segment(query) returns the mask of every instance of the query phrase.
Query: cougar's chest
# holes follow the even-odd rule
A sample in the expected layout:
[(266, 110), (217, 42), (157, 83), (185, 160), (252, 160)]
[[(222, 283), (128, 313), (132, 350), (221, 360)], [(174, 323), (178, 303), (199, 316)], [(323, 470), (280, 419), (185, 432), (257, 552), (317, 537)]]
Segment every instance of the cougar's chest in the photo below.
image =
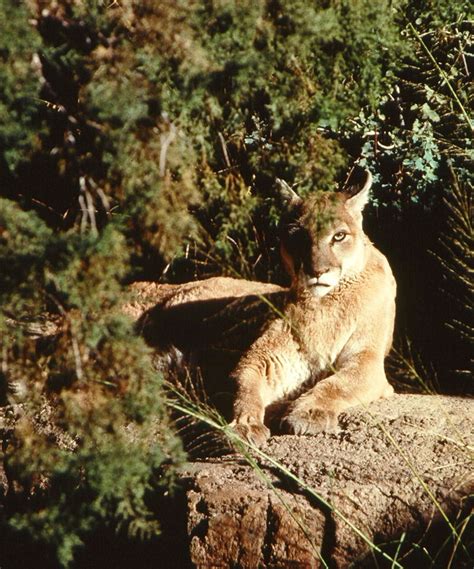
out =
[(355, 330), (356, 324), (353, 307), (349, 306), (345, 299), (338, 299), (334, 302), (330, 299), (323, 301), (310, 299), (296, 305), (292, 309), (291, 317), (295, 330), (298, 335), (298, 341), (312, 371), (316, 375), (324, 371), (329, 371), (344, 348)]

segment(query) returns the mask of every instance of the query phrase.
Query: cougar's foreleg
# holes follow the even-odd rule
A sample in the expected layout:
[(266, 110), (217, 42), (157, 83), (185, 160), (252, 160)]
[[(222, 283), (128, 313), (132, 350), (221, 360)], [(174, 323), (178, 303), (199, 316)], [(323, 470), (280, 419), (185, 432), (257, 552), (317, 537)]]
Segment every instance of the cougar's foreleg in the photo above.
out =
[(232, 425), (235, 432), (243, 438), (258, 445), (262, 444), (267, 440), (270, 435), (270, 431), (264, 424), (264, 417), (268, 396), (265, 383), (266, 383), (265, 375), (258, 368), (259, 366), (252, 367), (240, 368), (238, 373), (233, 375), (237, 383), (237, 389), (236, 398), (234, 404)]
[(239, 363), (232, 375), (237, 385), (237, 392), (234, 405), (234, 419), (232, 423), (235, 431), (246, 439), (260, 446), (270, 435), (270, 431), (264, 424), (265, 408), (272, 403), (282, 398), (300, 385), (309, 378), (310, 370), (308, 365), (300, 354), (299, 347), (287, 327), (277, 321), (273, 326), (254, 343)]

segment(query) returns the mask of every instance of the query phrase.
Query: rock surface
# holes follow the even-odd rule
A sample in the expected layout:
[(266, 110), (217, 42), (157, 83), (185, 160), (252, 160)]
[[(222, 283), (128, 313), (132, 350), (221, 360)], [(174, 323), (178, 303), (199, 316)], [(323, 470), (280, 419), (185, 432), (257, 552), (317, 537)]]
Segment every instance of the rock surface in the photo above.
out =
[[(366, 539), (380, 545), (394, 539), (395, 546), (385, 550), (393, 555), (400, 537), (405, 531), (407, 544), (417, 540), (438, 549), (442, 546), (441, 536), (448, 525), (443, 516), (453, 520), (468, 509), (468, 496), (473, 490), (472, 454), (474, 401), (457, 397), (413, 395), (397, 395), (390, 399), (378, 401), (366, 409), (357, 408), (341, 416), (339, 433), (323, 433), (317, 436), (273, 436), (262, 450), (307, 485), (303, 488), (263, 458), (255, 457), (262, 469), (263, 477), (242, 458), (226, 457), (189, 464), (182, 476), (186, 527), (181, 535), (189, 552), (189, 563), (195, 567), (283, 568), (288, 567), (344, 567), (364, 565), (364, 558), (373, 560)], [(398, 560), (406, 554), (404, 542), (398, 553)]]
[[(460, 397), (413, 395), (397, 395), (371, 404), (367, 409), (355, 408), (340, 417), (340, 430), (336, 433), (322, 433), (316, 436), (273, 436), (259, 454), (253, 451), (252, 458), (260, 469), (253, 467), (243, 455), (233, 455), (187, 463), (181, 474), (180, 491), (161, 505), (163, 538), (157, 546), (140, 546), (133, 550), (139, 566), (183, 569), (192, 567), (250, 569), (381, 567), (400, 568), (471, 568), (474, 551), (462, 556), (462, 562), (450, 563), (454, 545), (446, 518), (462, 532), (462, 547), (474, 542), (472, 516), (470, 524), (464, 524), (471, 508), (474, 489), (473, 460), (474, 400)], [(0, 463), (0, 497), (8, 492), (8, 481)], [(381, 547), (388, 556), (397, 557), (395, 563), (373, 548), (368, 541)], [(121, 556), (114, 563), (115, 568), (130, 566)], [(88, 550), (88, 556), (98, 554)]]

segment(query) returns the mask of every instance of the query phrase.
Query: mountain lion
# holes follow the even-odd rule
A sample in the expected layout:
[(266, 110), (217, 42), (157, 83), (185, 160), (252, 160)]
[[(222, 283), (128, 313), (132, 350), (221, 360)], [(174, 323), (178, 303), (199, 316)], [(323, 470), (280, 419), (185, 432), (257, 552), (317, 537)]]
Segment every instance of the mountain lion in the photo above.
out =
[[(391, 346), (395, 313), (396, 284), (387, 260), (371, 243), (362, 230), (362, 211), (367, 201), (372, 179), (369, 172), (364, 172), (364, 179), (354, 193), (336, 192), (318, 192), (303, 200), (284, 183), (280, 181), (285, 209), (281, 224), (280, 248), (283, 264), (291, 279), (291, 285), (287, 290), (275, 285), (222, 277), (178, 285), (153, 285), (156, 305), (140, 318), (139, 325), (149, 343), (161, 347), (172, 344), (184, 351), (190, 348), (198, 350), (223, 341), (223, 331), (236, 327), (236, 345), (243, 340), (245, 330), (257, 330), (249, 347), (242, 345), (242, 355), (230, 375), (236, 386), (232, 425), (239, 435), (261, 445), (271, 433), (265, 422), (265, 409), (283, 408), (282, 425), (288, 433), (311, 434), (337, 426), (337, 415), (351, 406), (368, 403), (380, 397), (389, 396), (393, 391), (385, 376), (384, 359)], [(272, 315), (261, 330), (250, 323), (246, 315), (256, 316), (256, 306), (265, 307)]]

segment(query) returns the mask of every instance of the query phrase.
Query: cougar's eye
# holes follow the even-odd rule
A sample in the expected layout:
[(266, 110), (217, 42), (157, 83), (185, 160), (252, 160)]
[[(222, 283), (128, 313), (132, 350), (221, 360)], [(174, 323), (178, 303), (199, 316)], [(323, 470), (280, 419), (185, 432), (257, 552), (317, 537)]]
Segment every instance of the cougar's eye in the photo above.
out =
[(347, 234), (346, 232), (342, 231), (335, 233), (332, 240), (336, 242), (340, 242), (342, 241), (346, 238)]

